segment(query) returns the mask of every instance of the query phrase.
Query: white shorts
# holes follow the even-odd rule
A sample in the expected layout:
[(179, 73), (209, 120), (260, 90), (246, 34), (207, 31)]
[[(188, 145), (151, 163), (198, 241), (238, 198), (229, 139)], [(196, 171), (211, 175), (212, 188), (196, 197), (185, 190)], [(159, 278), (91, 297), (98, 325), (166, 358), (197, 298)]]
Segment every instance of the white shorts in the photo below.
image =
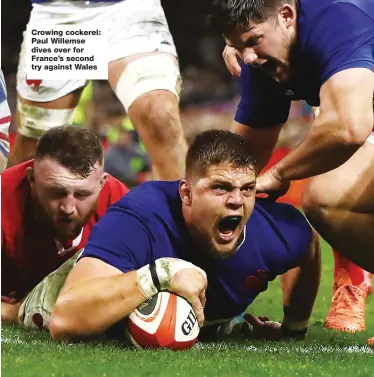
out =
[[(87, 4), (83, 1), (62, 2), (52, 3), (34, 4), (28, 25), (36, 25), (41, 22), (48, 23), (52, 26), (69, 24), (76, 25), (85, 25), (89, 24), (107, 26), (109, 35), (109, 48), (108, 63), (126, 57), (137, 54), (157, 51), (171, 54), (177, 58), (176, 49), (161, 5), (160, 0), (124, 0), (116, 3), (97, 3), (91, 2)], [(17, 90), (21, 97), (32, 101), (41, 102), (51, 101), (62, 97), (78, 88), (85, 86), (87, 80), (27, 80), (25, 70), (26, 53), (24, 43), (22, 43), (17, 76)]]

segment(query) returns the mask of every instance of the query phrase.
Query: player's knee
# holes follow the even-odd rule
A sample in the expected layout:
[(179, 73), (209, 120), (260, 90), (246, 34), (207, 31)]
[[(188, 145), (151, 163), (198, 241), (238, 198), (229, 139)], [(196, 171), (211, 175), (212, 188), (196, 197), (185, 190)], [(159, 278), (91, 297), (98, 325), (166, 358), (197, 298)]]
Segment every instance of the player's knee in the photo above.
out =
[(312, 219), (317, 221), (322, 219), (324, 215), (327, 204), (323, 196), (323, 189), (320, 184), (312, 179), (309, 183), (304, 190), (302, 198), (302, 205), (304, 212), (309, 219)]
[(136, 100), (130, 108), (129, 112), (129, 116), (145, 141), (150, 140), (154, 143), (173, 146), (176, 143), (183, 139), (184, 141), (183, 131), (180, 122), (178, 104), (175, 99), (175, 98), (170, 92), (157, 90), (144, 94)]
[[(115, 90), (117, 96), (127, 111), (134, 102), (140, 97), (146, 93), (157, 91), (168, 91), (174, 95), (174, 101), (178, 102), (180, 94), (181, 80), (178, 63), (175, 57), (168, 54), (161, 53), (152, 55), (139, 57), (128, 64), (118, 80)], [(164, 106), (160, 99), (157, 104)]]
[(17, 108), (19, 115), (20, 124), (18, 130), (19, 133), (24, 136), (31, 139), (39, 139), (45, 132), (51, 128), (71, 123), (74, 115), (74, 108), (66, 109), (49, 109), (34, 105), (26, 104), (18, 101)]

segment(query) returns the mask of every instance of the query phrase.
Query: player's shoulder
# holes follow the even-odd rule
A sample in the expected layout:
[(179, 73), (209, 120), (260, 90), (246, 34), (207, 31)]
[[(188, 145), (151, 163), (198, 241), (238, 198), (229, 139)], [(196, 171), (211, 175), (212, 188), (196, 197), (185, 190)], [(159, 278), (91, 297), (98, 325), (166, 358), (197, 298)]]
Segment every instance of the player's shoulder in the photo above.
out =
[(26, 175), (27, 168), (33, 166), (33, 161), (29, 161), (5, 170), (1, 175), (1, 200), (2, 204), (1, 219), (1, 228), (7, 238), (17, 237), (17, 233), (22, 232), (23, 225), (28, 212), (26, 211), (31, 197), (29, 184)]
[(123, 183), (114, 177), (108, 173), (106, 181), (103, 188), (104, 189), (110, 194), (122, 197), (124, 195), (129, 192), (129, 188)]
[(7, 169), (1, 174), (1, 193), (2, 197), (6, 196), (17, 195), (18, 194), (23, 195), (28, 187), (27, 176), (27, 170), (29, 167), (33, 167), (33, 160), (30, 160)]
[(130, 191), (129, 190), (126, 185), (121, 182), (109, 174), (108, 173), (106, 181), (100, 193), (97, 211), (99, 215), (104, 213), (108, 208), (122, 198), (126, 194)]
[(273, 202), (269, 200), (259, 198), (256, 202), (254, 212), (247, 225), (247, 231), (252, 233), (252, 241), (250, 236), (247, 245), (255, 244), (265, 263), (275, 274), (279, 275), (296, 266), (308, 251), (313, 236), (312, 229), (305, 217), (298, 209), (289, 204)]
[(305, 216), (295, 207), (289, 204), (276, 202), (263, 198), (256, 198), (255, 211), (257, 215), (262, 218), (269, 228), (288, 234), (292, 234), (294, 232), (311, 234), (311, 227)]
[(358, 20), (361, 22), (353, 24), (357, 30), (362, 28), (365, 29), (365, 25), (368, 23), (373, 26), (374, 6), (374, 2), (365, 0), (301, 0), (299, 8), (299, 28), (306, 41), (312, 35), (317, 35), (316, 30), (335, 28), (341, 26), (342, 34), (345, 31), (349, 33), (352, 25), (342, 25), (342, 20)]
[(169, 181), (150, 181), (139, 185), (131, 190), (121, 200), (117, 202), (115, 206), (141, 214), (146, 215), (153, 215), (168, 212), (176, 207), (180, 206), (180, 201), (178, 188), (179, 186), (179, 181), (167, 182)]

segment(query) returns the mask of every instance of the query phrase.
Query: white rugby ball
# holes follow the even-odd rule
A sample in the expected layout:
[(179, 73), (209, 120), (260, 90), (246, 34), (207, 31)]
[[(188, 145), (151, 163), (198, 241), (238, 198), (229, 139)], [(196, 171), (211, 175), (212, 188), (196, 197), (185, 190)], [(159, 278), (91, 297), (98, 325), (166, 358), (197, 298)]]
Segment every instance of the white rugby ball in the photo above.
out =
[(166, 291), (162, 291), (152, 297), (141, 305), (128, 316), (126, 332), (131, 342), (138, 348), (167, 348), (175, 350), (187, 349), (193, 346), (197, 339), (199, 332), (199, 327), (196, 316), (190, 304), (182, 297)]

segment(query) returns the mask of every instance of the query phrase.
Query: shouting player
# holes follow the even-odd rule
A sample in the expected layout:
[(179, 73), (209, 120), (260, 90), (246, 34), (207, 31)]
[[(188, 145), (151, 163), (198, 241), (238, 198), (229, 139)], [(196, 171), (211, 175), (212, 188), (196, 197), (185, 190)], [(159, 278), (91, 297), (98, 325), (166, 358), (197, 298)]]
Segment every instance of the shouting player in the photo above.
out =
[[(147, 182), (134, 189), (111, 208), (95, 227), (82, 255), (70, 273), (49, 319), (48, 312), (52, 309), (47, 299), (39, 303), (45, 310), (44, 323), (48, 323), (52, 338), (59, 340), (83, 339), (102, 333), (131, 312), (160, 289), (165, 289), (183, 296), (192, 304), (200, 325), (219, 322), (223, 323), (242, 313), (276, 276), (283, 274), (284, 308), (285, 313), (282, 325), (276, 326), (271, 322), (250, 317), (256, 328), (266, 328), (270, 325), (268, 336), (275, 338), (305, 335), (319, 283), (320, 271), (320, 260), (318, 239), (301, 213), (290, 205), (274, 203), (262, 198), (255, 203), (256, 167), (247, 142), (239, 136), (227, 131), (206, 131), (198, 136), (190, 148), (186, 160), (186, 178), (175, 182)], [(34, 306), (26, 304), (22, 310), (32, 316)], [(45, 286), (41, 285), (34, 290), (44, 290)], [(155, 283), (155, 273), (160, 283)]]
[(103, 171), (103, 150), (99, 139), (87, 128), (72, 126), (60, 126), (47, 131), (40, 140), (37, 146), (35, 159), (6, 170), (2, 175), (1, 184), (2, 216), (1, 221), (2, 283), (1, 287), (2, 303), (1, 312), (3, 322), (16, 322), (15, 314), (18, 310), (20, 301), (46, 276), (60, 266), (84, 246), (93, 226), (103, 215), (109, 206), (121, 198), (128, 190), (124, 185)]
[[(342, 254), (369, 272), (374, 272), (373, 234), (374, 210), (374, 156), (373, 109), (374, 73), (374, 3), (361, 0), (355, 1), (309, 0), (272, 0), (265, 2), (258, 0), (216, 0), (213, 9), (213, 21), (224, 35), (228, 46), (225, 52), (226, 57), (233, 53), (242, 59), (241, 76), (243, 96), (237, 112), (234, 130), (246, 138), (253, 147), (260, 161), (268, 158), (277, 140), (281, 126), (287, 120), (291, 100), (304, 99), (311, 105), (320, 107), (320, 112), (305, 139), (284, 158), (258, 179), (258, 191), (267, 193), (275, 198), (287, 192), (291, 180), (313, 177), (304, 192), (303, 207), (310, 221), (325, 239)], [(361, 292), (355, 288), (349, 292), (353, 304), (357, 303), (356, 294)], [(349, 279), (343, 277), (342, 284), (349, 283)], [(361, 305), (361, 319), (364, 312)]]
[[(154, 178), (169, 180), (182, 178), (184, 168), (184, 160), (187, 147), (184, 137), (179, 114), (179, 100), (181, 80), (176, 50), (159, 0), (104, 0), (84, 1), (64, 0), (60, 1), (48, 0), (32, 0), (33, 6), (28, 27), (38, 26), (49, 27), (64, 25), (78, 25), (107, 28), (109, 34), (108, 77), (109, 84), (124, 107), (144, 143), (152, 161)], [(9, 157), (9, 167), (34, 157), (36, 142), (45, 131), (57, 125), (71, 123), (73, 114), (86, 80), (29, 80), (26, 75), (26, 50), (24, 42), (21, 49), (17, 78), (18, 108), (20, 122), (14, 146)]]

